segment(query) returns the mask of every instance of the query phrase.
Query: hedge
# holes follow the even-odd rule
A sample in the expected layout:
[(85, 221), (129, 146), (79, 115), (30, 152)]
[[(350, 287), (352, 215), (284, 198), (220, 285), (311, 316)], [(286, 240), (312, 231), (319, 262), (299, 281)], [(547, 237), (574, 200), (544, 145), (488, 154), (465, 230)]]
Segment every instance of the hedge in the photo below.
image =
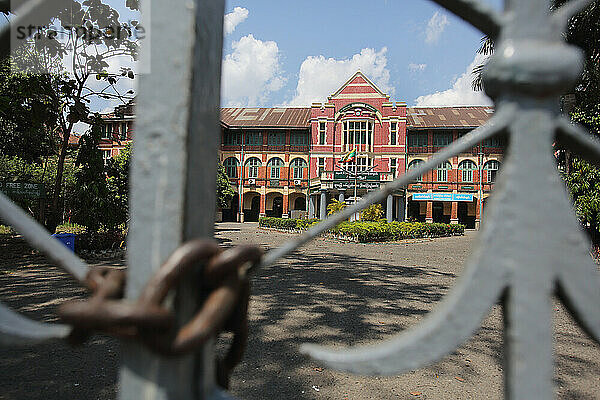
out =
[[(364, 222), (360, 221), (352, 222), (343, 222), (333, 229), (329, 230), (329, 233), (339, 238), (348, 239), (363, 243), (366, 242), (376, 242), (397, 240), (413, 238), (438, 237), (458, 235), (464, 234), (465, 225), (455, 224), (432, 223), (410, 222), (393, 222), (389, 223), (383, 219), (377, 222)], [(318, 219), (287, 219), (266, 217), (259, 219), (259, 227), (272, 228), (293, 231), (299, 231), (308, 229), (308, 227), (318, 222)]]
[[(87, 232), (87, 227), (75, 224), (65, 224), (57, 226), (55, 233), (70, 233), (75, 234), (75, 248), (76, 252), (83, 251), (114, 250), (119, 249), (126, 238), (126, 233), (121, 231), (111, 231)], [(0, 235), (15, 235), (16, 233), (10, 226), (0, 225)]]
[(11, 226), (0, 225), (0, 235), (12, 235), (15, 233)]
[(56, 227), (56, 233), (71, 233), (76, 235), (75, 240), (75, 248), (77, 252), (84, 250), (89, 250), (94, 251), (101, 250), (118, 249), (125, 239), (125, 233), (121, 231), (110, 231), (88, 232), (86, 227), (76, 224), (64, 224)]
[(320, 221), (319, 219), (298, 219), (267, 217), (260, 217), (259, 220), (259, 227), (271, 228), (294, 231), (299, 231), (308, 229), (311, 225)]

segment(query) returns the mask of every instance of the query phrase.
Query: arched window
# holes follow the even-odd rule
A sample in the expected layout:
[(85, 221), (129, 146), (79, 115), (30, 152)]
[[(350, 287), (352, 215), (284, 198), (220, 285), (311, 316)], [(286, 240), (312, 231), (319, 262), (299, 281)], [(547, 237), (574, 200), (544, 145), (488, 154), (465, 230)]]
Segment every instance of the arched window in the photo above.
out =
[(437, 181), (440, 182), (448, 182), (448, 171), (452, 169), (452, 166), (450, 162), (446, 161), (438, 166), (437, 169)]
[(294, 202), (294, 210), (305, 210), (306, 208), (306, 201), (304, 197), (297, 197)]
[(230, 157), (225, 160), (223, 164), (225, 168), (227, 176), (230, 178), (237, 178), (237, 168), (239, 164), (238, 160), (234, 157)]
[(494, 160), (489, 160), (484, 166), (484, 170), (488, 171), (487, 172), (487, 182), (491, 183), (495, 182), (496, 178), (497, 171), (499, 170), (500, 164), (498, 161)]
[(293, 173), (293, 179), (303, 179), (303, 171), (307, 164), (305, 160), (300, 158), (296, 158), (291, 161), (291, 166)]
[(280, 179), (280, 175), (281, 167), (283, 167), (284, 163), (280, 158), (273, 158), (268, 162), (267, 166), (270, 172), (270, 179)]
[[(411, 161), (408, 166), (408, 171), (417, 167), (422, 163), (423, 163), (423, 160), (417, 159), (412, 161)], [(419, 176), (416, 180), (417, 182), (421, 182), (422, 180), (422, 176)]]
[(477, 168), (476, 163), (471, 160), (463, 160), (459, 165), (459, 169), (462, 173), (462, 182), (473, 182), (473, 173)]
[(251, 157), (246, 163), (247, 168), (248, 166), (248, 178), (258, 178), (259, 167), (261, 166), (261, 162), (258, 158), (254, 157)]

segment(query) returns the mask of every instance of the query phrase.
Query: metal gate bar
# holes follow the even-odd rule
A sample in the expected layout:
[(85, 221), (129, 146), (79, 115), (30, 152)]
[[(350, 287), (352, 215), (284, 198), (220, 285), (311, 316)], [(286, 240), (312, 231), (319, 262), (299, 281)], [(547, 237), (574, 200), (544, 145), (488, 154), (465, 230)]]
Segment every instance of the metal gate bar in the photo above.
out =
[[(217, 141), (219, 136), (220, 74), (221, 67), (224, 0), (199, 0), (195, 1), (151, 1), (151, 40), (141, 51), (151, 52), (151, 73), (140, 77), (137, 127), (133, 151), (131, 202), (132, 221), (128, 249), (129, 277), (126, 296), (131, 299), (137, 298), (149, 278), (182, 242), (195, 238), (213, 236), (215, 202)], [(176, 358), (161, 358), (136, 342), (124, 347), (120, 399), (141, 398), (152, 400), (207, 398), (215, 391), (214, 368), (212, 364), (213, 345), (210, 341), (201, 351)], [(200, 278), (196, 276), (181, 283), (172, 302), (180, 325), (188, 321), (202, 304), (203, 294), (198, 292)]]

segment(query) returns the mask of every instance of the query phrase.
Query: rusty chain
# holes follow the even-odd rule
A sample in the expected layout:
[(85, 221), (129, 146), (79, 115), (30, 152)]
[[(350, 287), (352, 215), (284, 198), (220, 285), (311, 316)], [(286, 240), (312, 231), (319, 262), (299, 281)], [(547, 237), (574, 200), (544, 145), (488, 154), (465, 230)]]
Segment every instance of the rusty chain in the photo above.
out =
[[(244, 246), (223, 250), (212, 240), (195, 240), (184, 244), (173, 253), (148, 282), (137, 301), (130, 301), (123, 299), (126, 276), (125, 271), (108, 268), (99, 268), (89, 271), (85, 283), (93, 293), (89, 299), (66, 302), (59, 307), (58, 316), (73, 327), (70, 336), (71, 343), (82, 343), (95, 331), (119, 337), (140, 341), (153, 351), (166, 356), (175, 356), (191, 352), (201, 346), (210, 338), (224, 331), (233, 332), (233, 340), (225, 356), (217, 361), (217, 383), (227, 389), (231, 371), (242, 359), (248, 337), (248, 321), (247, 314), (250, 291), (248, 273), (261, 259), (262, 251), (256, 246)], [(174, 314), (162, 305), (169, 292), (191, 271), (202, 268), (200, 285), (209, 292), (201, 308), (191, 320), (178, 328)]]

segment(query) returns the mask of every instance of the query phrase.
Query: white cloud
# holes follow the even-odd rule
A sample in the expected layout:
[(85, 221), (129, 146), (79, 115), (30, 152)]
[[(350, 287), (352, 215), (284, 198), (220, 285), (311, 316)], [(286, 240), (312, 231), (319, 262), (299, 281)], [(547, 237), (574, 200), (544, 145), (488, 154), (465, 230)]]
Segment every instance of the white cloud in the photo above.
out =
[(269, 94), (282, 88), (285, 82), (281, 68), (279, 51), (276, 41), (261, 41), (250, 34), (243, 37), (238, 41), (232, 44), (233, 52), (226, 55), (223, 61), (222, 80), (222, 92), (223, 104), (229, 106), (257, 106), (267, 101)]
[(484, 63), (487, 57), (481, 54), (477, 54), (464, 73), (454, 81), (451, 89), (446, 90), (423, 96), (419, 96), (415, 101), (417, 107), (436, 106), (455, 106), (478, 105), (493, 105), (491, 99), (482, 91), (475, 92), (472, 88), (472, 84), (473, 76), (472, 71), (475, 66)]
[(241, 23), (248, 17), (249, 13), (248, 9), (240, 7), (235, 7), (231, 13), (227, 13), (224, 17), (224, 31), (225, 35), (231, 34), (235, 30), (237, 26)]
[(339, 60), (322, 56), (309, 56), (301, 64), (298, 82), (295, 95), (286, 105), (293, 106), (306, 106), (314, 102), (322, 102), (356, 72), (360, 70), (383, 91), (393, 95), (394, 89), (390, 84), (390, 73), (387, 67), (387, 48), (383, 47), (379, 52), (369, 48), (362, 49), (360, 53), (354, 55), (350, 58)]
[(409, 71), (412, 72), (416, 72), (425, 70), (427, 66), (427, 64), (422, 64), (410, 63), (408, 66)]
[(437, 11), (431, 18), (428, 22), (426, 30), (426, 35), (425, 42), (429, 44), (437, 43), (439, 39), (445, 28), (449, 23), (447, 16)]

